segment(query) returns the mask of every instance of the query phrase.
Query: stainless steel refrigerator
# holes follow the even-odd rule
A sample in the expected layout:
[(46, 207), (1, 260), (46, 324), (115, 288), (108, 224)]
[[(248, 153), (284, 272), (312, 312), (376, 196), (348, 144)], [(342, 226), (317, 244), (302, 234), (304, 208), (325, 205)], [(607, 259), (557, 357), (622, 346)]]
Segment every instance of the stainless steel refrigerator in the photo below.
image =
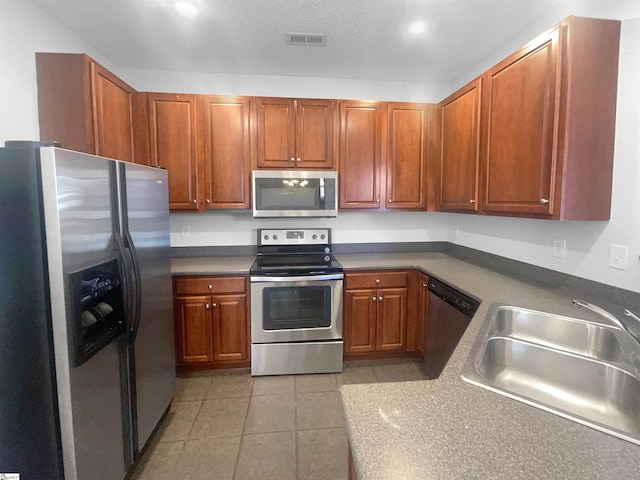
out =
[(175, 384), (167, 181), (166, 171), (50, 147), (22, 147), (0, 148), (0, 473), (21, 473), (21, 480), (41, 479), (90, 480), (119, 480), (124, 477), (173, 399)]

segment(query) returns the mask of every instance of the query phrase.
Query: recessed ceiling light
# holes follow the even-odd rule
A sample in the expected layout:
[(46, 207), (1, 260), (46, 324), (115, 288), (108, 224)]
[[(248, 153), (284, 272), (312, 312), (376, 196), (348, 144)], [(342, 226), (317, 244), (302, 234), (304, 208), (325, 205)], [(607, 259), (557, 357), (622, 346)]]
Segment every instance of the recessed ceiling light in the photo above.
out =
[(416, 35), (425, 32), (427, 28), (427, 23), (424, 21), (420, 20), (412, 23), (409, 27), (409, 32)]
[(198, 16), (198, 11), (196, 7), (192, 4), (188, 2), (184, 1), (180, 1), (175, 4), (175, 8), (177, 12), (186, 17), (191, 18)]

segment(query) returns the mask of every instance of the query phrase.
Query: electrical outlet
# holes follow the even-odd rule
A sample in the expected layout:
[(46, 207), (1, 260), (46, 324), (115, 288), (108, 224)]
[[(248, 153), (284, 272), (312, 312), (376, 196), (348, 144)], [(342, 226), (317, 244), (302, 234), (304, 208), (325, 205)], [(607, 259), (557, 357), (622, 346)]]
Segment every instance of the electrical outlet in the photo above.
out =
[(190, 225), (182, 225), (181, 228), (181, 236), (184, 237), (189, 237), (190, 235)]
[(609, 267), (623, 270), (627, 270), (628, 266), (628, 246), (612, 245), (610, 247), (609, 263)]
[(559, 258), (566, 258), (566, 240), (564, 239), (553, 239), (552, 257), (553, 256)]

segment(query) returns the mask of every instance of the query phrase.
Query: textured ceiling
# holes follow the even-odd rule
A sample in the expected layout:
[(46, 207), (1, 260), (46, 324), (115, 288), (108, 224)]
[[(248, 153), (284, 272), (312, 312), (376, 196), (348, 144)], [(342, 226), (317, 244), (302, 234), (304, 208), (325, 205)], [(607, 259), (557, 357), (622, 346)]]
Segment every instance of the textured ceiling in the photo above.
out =
[[(103, 53), (118, 67), (199, 72), (280, 75), (428, 82), (450, 82), (498, 48), (502, 42), (515, 36), (518, 32), (565, 0), (191, 0), (200, 9), (201, 15), (191, 20), (175, 13), (172, 0), (32, 0), (38, 5), (67, 26), (85, 41)], [(328, 34), (326, 47), (290, 46), (285, 44), (285, 32)], [(428, 23), (427, 32), (420, 37), (406, 34), (409, 23), (419, 18)]]

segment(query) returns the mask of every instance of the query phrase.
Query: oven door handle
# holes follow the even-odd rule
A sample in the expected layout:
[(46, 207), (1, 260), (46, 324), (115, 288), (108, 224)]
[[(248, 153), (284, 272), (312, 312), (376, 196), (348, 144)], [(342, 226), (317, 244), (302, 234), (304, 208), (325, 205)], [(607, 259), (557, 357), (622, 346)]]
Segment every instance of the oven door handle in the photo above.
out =
[(338, 274), (315, 275), (301, 276), (251, 276), (250, 278), (251, 282), (294, 282), (309, 281), (309, 282), (337, 280), (343, 280), (344, 276), (343, 272)]

